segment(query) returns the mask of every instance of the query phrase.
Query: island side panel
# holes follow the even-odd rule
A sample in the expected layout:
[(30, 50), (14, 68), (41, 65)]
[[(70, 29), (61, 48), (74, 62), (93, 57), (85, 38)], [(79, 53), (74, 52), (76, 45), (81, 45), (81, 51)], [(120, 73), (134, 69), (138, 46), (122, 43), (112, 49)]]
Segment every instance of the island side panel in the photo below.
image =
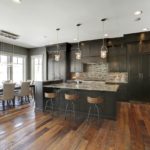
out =
[[(96, 97), (102, 97), (104, 100), (104, 102), (102, 106), (103, 112), (100, 112), (100, 116), (103, 118), (112, 119), (116, 119), (117, 99), (117, 92), (101, 91), (83, 90), (79, 89), (79, 90), (68, 89), (50, 88), (44, 88), (46, 92), (47, 91), (54, 91), (58, 93), (57, 100), (57, 102), (55, 108), (63, 113), (64, 113), (65, 109), (66, 100), (65, 102), (64, 98), (64, 94), (66, 93), (71, 94), (75, 94), (79, 95), (79, 99), (76, 102), (75, 108), (77, 112), (78, 112), (84, 115), (85, 116), (87, 116), (88, 111), (89, 107), (89, 104), (87, 102), (87, 96)], [(92, 109), (92, 113), (94, 112)]]

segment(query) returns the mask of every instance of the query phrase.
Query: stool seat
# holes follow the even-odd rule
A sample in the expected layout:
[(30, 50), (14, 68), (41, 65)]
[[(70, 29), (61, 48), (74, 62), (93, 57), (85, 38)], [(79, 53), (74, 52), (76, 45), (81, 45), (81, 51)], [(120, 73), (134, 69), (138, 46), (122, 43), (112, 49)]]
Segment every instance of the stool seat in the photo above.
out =
[[(48, 108), (52, 109), (52, 113), (54, 110), (54, 101), (56, 100), (57, 94), (53, 92), (45, 92), (44, 95), (46, 103), (45, 104), (45, 111), (47, 107)], [(50, 103), (50, 105), (47, 104)]]
[(101, 97), (93, 97), (95, 98), (91, 97), (87, 97), (87, 103), (90, 104), (89, 110), (88, 113), (87, 120), (88, 122), (91, 112), (91, 108), (94, 107), (95, 108), (97, 112), (98, 120), (99, 121), (100, 114), (99, 109), (100, 106), (102, 113), (103, 111), (101, 105), (102, 103), (103, 105), (104, 99)]
[(75, 101), (76, 100), (80, 97), (79, 96), (74, 94), (65, 94), (65, 100)]
[(50, 93), (46, 92), (45, 94), (45, 98), (53, 99), (56, 98), (56, 93)]
[(99, 104), (103, 103), (104, 100), (102, 99), (104, 98), (98, 97), (95, 98), (91, 97), (87, 97), (87, 102), (91, 104)]

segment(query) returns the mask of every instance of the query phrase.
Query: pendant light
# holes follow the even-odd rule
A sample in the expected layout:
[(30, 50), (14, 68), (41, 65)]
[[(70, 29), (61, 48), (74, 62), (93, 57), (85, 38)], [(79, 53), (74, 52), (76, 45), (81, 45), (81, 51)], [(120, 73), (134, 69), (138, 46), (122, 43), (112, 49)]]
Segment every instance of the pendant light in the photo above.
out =
[(77, 61), (78, 60), (80, 60), (82, 55), (80, 48), (79, 34), (79, 27), (82, 25), (80, 24), (75, 25), (77, 26), (77, 35), (78, 45), (76, 53), (75, 53)]
[(14, 45), (12, 45), (12, 52), (10, 54), (10, 59), (8, 65), (7, 63), (7, 67), (13, 67), (13, 63), (14, 51)]
[(2, 53), (2, 43), (0, 43), (0, 65), (2, 65), (1, 59)]
[(57, 33), (57, 51), (55, 55), (54, 54), (55, 60), (56, 61), (60, 61), (60, 49), (59, 44), (58, 33), (60, 30), (60, 28), (58, 28), (56, 29)]
[(105, 47), (104, 34), (104, 23), (107, 19), (108, 18), (104, 18), (102, 19), (101, 19), (103, 26), (103, 42), (100, 52), (100, 57), (104, 59), (107, 57), (108, 50), (106, 46)]

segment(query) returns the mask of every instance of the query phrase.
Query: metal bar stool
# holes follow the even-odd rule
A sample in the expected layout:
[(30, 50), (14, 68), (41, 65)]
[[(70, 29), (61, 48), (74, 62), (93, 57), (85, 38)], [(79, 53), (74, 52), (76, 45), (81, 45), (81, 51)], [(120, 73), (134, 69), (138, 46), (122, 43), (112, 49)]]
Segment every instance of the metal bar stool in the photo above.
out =
[[(47, 108), (49, 108), (53, 111), (51, 112), (54, 112), (54, 101), (57, 99), (55, 99), (57, 95), (56, 93), (50, 93), (46, 92), (45, 94), (44, 92), (44, 96), (46, 100), (45, 106), (45, 110), (47, 110)], [(50, 105), (47, 104), (50, 102)]]
[[(66, 102), (65, 115), (65, 119), (66, 121), (66, 117), (67, 111), (70, 111), (74, 113), (74, 120), (75, 118), (75, 101), (80, 97), (78, 95), (72, 94), (65, 94), (65, 99), (67, 103)], [(72, 109), (70, 110), (68, 110), (68, 107), (71, 102), (72, 106)]]
[(104, 98), (98, 97), (93, 98), (91, 97), (87, 97), (87, 101), (89, 105), (90, 103), (90, 106), (88, 112), (87, 121), (88, 121), (91, 114), (91, 109), (94, 105), (94, 108), (96, 108), (98, 119), (99, 122), (100, 113), (99, 106), (101, 110), (103, 113), (103, 110), (101, 106), (102, 105), (104, 100), (102, 99)]

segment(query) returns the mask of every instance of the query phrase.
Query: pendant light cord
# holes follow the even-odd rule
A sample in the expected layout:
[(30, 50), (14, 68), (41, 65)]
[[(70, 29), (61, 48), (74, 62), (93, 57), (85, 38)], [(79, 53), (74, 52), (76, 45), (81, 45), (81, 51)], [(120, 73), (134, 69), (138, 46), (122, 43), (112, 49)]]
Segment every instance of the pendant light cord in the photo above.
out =
[(79, 31), (79, 27), (82, 25), (80, 24), (75, 25), (77, 26), (77, 34), (78, 46), (78, 51), (80, 51), (80, 44)]
[(59, 53), (59, 40), (58, 33), (60, 29), (59, 28), (55, 29), (57, 30), (57, 53)]
[(105, 43), (104, 38), (105, 38), (104, 35), (104, 22), (107, 21), (107, 18), (105, 18), (101, 19), (101, 20), (103, 24), (102, 23), (103, 33), (103, 47), (105, 44), (104, 41)]
[(57, 53), (58, 51), (59, 46), (58, 43), (58, 29), (57, 31)]
[(103, 29), (103, 47), (104, 45), (104, 20), (102, 25), (103, 27), (102, 26)]
[(80, 46), (79, 39), (79, 26), (77, 26), (77, 33), (78, 45), (78, 50), (80, 50)]

